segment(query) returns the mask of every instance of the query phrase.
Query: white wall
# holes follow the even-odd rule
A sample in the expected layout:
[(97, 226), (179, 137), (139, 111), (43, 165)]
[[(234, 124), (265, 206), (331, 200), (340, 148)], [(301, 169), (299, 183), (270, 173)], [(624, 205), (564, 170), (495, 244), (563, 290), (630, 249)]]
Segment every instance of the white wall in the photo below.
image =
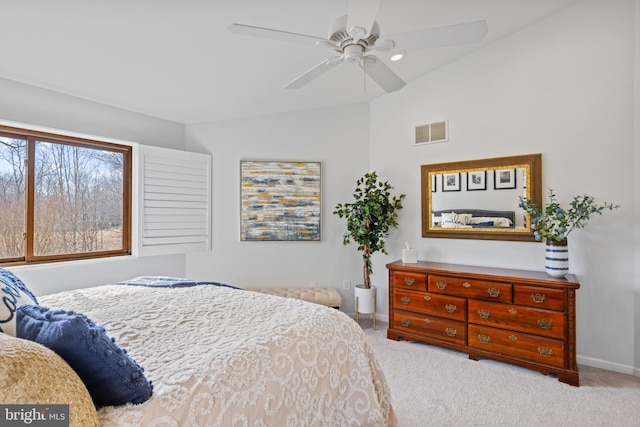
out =
[(180, 149), (184, 148), (184, 125), (89, 101), (55, 92), (0, 78), (0, 119), (59, 129), (136, 142), (144, 144)]
[[(0, 120), (16, 122), (62, 130), (118, 139), (171, 148), (184, 149), (184, 126), (179, 124), (123, 110), (11, 81), (0, 78)], [(71, 289), (94, 286), (141, 275), (158, 275), (183, 276), (185, 271), (184, 255), (139, 258), (131, 257), (120, 257), (101, 260), (92, 260), (13, 267), (10, 269), (16, 274), (38, 295), (46, 294)]]
[[(543, 154), (543, 188), (553, 187), (561, 203), (568, 203), (574, 195), (588, 193), (598, 200), (619, 203), (623, 208), (593, 219), (586, 229), (578, 230), (569, 236), (571, 272), (577, 275), (582, 287), (577, 293), (578, 362), (631, 373), (637, 358), (635, 354), (634, 299), (639, 279), (634, 268), (634, 251), (638, 251), (638, 242), (633, 240), (634, 211), (637, 197), (634, 157), (639, 144), (634, 138), (634, 29), (634, 0), (587, 0), (412, 83), (401, 91), (372, 102), (371, 111), (371, 166), (390, 178), (397, 188), (408, 194), (393, 255), (375, 260), (376, 280), (384, 280), (384, 263), (399, 258), (401, 242), (408, 241), (418, 248), (419, 259), (458, 263), (539, 270), (543, 269), (543, 245), (539, 243), (435, 239), (423, 239), (420, 235), (420, 164), (537, 153)], [(449, 119), (449, 141), (445, 143), (412, 147), (414, 127), (444, 117)]]
[[(640, 79), (640, 0), (635, 0), (635, 21), (636, 25), (635, 50), (635, 64), (634, 68), (635, 82), (635, 116), (634, 120), (635, 126), (635, 176), (634, 180), (635, 186), (635, 212), (634, 216), (635, 240), (635, 268), (634, 272), (635, 294), (635, 320), (634, 325), (640, 325), (640, 183)], [(635, 375), (640, 376), (640, 327), (635, 327)]]
[[(216, 280), (247, 288), (278, 286), (305, 287), (313, 280), (320, 286), (333, 286), (341, 290), (344, 279), (361, 284), (360, 256), (355, 247), (342, 245), (342, 236), (347, 227), (344, 221), (332, 214), (335, 204), (350, 200), (357, 179), (369, 170), (369, 106), (364, 104), (331, 109), (307, 111), (216, 123), (187, 126), (186, 141), (188, 150), (211, 153), (213, 160), (213, 252), (187, 254), (187, 275), (192, 278)], [(239, 183), (239, 170), (240, 160), (320, 161), (322, 178), (321, 197), (321, 242), (240, 242), (239, 220), (240, 216)], [(353, 312), (353, 292), (343, 292), (345, 312)], [(386, 286), (386, 279), (380, 284)]]

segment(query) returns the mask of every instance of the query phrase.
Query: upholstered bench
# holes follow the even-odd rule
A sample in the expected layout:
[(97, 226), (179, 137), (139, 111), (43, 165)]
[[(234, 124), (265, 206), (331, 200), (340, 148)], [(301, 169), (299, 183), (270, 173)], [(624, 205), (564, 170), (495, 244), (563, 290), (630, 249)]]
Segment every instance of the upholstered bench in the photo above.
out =
[(275, 295), (289, 298), (293, 298), (307, 301), (335, 308), (340, 309), (342, 302), (342, 297), (338, 290), (330, 287), (324, 288), (314, 288), (311, 287), (307, 288), (268, 288), (246, 289), (253, 291)]

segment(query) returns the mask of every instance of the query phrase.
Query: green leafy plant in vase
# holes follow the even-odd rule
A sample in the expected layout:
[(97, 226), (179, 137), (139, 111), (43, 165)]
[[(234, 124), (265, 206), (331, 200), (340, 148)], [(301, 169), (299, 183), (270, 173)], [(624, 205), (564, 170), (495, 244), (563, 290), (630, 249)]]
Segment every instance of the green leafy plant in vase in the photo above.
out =
[(393, 196), (390, 191), (395, 188), (386, 181), (380, 181), (376, 172), (374, 171), (365, 174), (362, 178), (358, 179), (356, 188), (353, 194), (354, 201), (350, 203), (341, 203), (336, 206), (333, 214), (347, 219), (347, 230), (343, 238), (343, 244), (347, 245), (352, 241), (358, 245), (358, 250), (362, 251), (364, 288), (368, 290), (371, 286), (370, 274), (372, 274), (371, 257), (376, 252), (387, 254), (384, 240), (389, 234), (390, 228), (397, 228), (398, 211), (403, 207), (402, 202), (406, 195)]
[(600, 205), (596, 203), (594, 198), (586, 194), (575, 196), (570, 203), (568, 208), (564, 208), (557, 202), (555, 193), (550, 188), (548, 194), (549, 201), (544, 210), (533, 203), (530, 199), (519, 196), (519, 206), (529, 215), (534, 233), (534, 238), (538, 241), (546, 241), (547, 245), (545, 260), (545, 268), (550, 275), (557, 276), (565, 276), (568, 272), (568, 260), (567, 237), (573, 230), (585, 227), (592, 214), (602, 214), (605, 209), (612, 210), (620, 207), (607, 202)]

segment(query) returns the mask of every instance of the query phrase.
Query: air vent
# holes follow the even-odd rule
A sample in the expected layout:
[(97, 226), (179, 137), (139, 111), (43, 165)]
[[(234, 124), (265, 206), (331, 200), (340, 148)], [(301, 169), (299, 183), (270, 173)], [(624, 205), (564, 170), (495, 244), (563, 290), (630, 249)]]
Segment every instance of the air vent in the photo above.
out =
[(443, 142), (448, 140), (448, 124), (446, 120), (444, 121), (436, 122), (416, 127), (415, 130), (416, 139), (415, 142), (417, 145), (420, 144)]

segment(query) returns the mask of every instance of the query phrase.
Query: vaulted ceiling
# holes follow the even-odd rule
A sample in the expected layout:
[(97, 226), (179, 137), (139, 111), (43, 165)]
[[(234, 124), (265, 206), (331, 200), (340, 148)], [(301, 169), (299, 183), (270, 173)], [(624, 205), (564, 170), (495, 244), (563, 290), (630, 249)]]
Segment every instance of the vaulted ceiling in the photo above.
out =
[[(386, 94), (359, 67), (344, 63), (300, 89), (283, 89), (284, 85), (332, 55), (327, 48), (232, 34), (227, 28), (234, 22), (327, 38), (330, 24), (348, 11), (348, 0), (115, 0), (107, 1), (55, 0), (0, 0), (1, 29), (0, 34), (0, 77), (48, 89), (129, 110), (185, 124), (216, 121), (242, 117), (365, 102)], [(488, 32), (482, 43), (411, 51), (402, 61), (392, 63), (381, 53), (376, 54), (406, 82), (410, 82), (446, 64), (524, 28), (575, 3), (580, 0), (382, 0), (376, 20), (382, 36), (480, 20), (487, 20)], [(409, 85), (400, 90), (411, 90)]]

